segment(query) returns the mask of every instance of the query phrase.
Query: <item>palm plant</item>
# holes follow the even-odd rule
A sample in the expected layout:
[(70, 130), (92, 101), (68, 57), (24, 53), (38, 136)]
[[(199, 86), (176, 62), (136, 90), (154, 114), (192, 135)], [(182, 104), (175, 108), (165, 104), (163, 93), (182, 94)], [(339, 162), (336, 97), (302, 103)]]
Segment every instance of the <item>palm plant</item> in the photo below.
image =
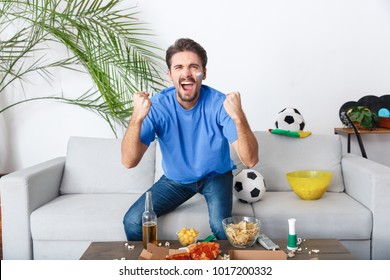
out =
[[(71, 70), (88, 72), (95, 86), (86, 92), (82, 93), (75, 99), (68, 98), (64, 95), (26, 98), (0, 109), (0, 114), (6, 110), (18, 104), (34, 100), (47, 99), (57, 100), (70, 104), (78, 105), (97, 113), (106, 120), (115, 134), (115, 124), (126, 125), (132, 112), (132, 93), (142, 90), (155, 91), (165, 83), (160, 75), (161, 71), (162, 59), (157, 53), (161, 50), (147, 39), (152, 35), (136, 17), (138, 13), (134, 7), (124, 9), (119, 8), (120, 0), (5, 0), (1, 0), (0, 5), (0, 94), (4, 94), (6, 88), (18, 81), (22, 86), (28, 80), (27, 76), (33, 72), (43, 77), (49, 82), (52, 78), (51, 70), (56, 67), (61, 67)], [(46, 53), (48, 48), (54, 44), (60, 44), (66, 46), (68, 56), (60, 59), (48, 59)]]

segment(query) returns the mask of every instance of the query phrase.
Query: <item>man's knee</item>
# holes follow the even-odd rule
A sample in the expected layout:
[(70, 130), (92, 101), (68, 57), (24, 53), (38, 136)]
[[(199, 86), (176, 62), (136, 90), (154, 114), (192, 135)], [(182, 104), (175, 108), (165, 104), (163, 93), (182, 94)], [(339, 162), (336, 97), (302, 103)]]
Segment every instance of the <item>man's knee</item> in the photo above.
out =
[(123, 223), (125, 232), (127, 239), (128, 240), (134, 240), (132, 241), (138, 240), (142, 240), (142, 223), (139, 217), (133, 213), (129, 210), (125, 215), (123, 219)]

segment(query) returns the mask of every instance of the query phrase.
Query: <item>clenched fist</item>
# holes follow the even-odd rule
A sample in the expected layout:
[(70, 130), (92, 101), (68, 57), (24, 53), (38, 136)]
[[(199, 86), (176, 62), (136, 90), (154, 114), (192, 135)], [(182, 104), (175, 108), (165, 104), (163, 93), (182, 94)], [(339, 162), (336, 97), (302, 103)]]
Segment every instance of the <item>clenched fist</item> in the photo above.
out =
[(238, 92), (231, 92), (226, 95), (226, 99), (224, 102), (224, 107), (228, 115), (234, 120), (240, 119), (243, 115), (243, 113), (241, 103), (240, 93)]
[(132, 117), (141, 120), (145, 119), (149, 111), (152, 104), (149, 97), (149, 93), (145, 92), (138, 92), (134, 94), (133, 99), (134, 104), (133, 115)]

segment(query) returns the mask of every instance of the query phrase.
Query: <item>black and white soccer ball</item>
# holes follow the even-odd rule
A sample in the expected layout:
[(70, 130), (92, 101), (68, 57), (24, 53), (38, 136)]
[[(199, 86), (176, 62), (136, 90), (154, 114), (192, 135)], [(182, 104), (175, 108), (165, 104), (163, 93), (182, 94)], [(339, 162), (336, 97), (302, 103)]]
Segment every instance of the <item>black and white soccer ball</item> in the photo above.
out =
[(265, 195), (266, 189), (264, 178), (258, 171), (251, 169), (244, 169), (234, 177), (233, 182), (233, 192), (236, 197), (242, 202), (248, 203), (252, 203), (258, 201)]
[(303, 130), (305, 126), (305, 122), (303, 117), (297, 109), (289, 107), (284, 109), (278, 113), (277, 118), (275, 124), (277, 128), (290, 131), (298, 131)]

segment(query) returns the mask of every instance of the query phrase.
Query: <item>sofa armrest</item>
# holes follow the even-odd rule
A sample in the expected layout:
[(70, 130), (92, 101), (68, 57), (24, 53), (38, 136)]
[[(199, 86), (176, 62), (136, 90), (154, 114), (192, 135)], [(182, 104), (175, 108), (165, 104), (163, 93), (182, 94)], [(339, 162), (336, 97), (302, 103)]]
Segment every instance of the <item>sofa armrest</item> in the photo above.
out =
[(65, 163), (65, 157), (60, 157), (37, 165), (14, 172), (5, 176), (0, 179), (1, 199), (2, 221), (3, 253), (4, 259), (33, 259), (33, 251), (30, 224), (30, 216), (33, 211), (58, 196)]
[(353, 198), (361, 203), (366, 207), (371, 210), (373, 217), (373, 223), (371, 247), (371, 259), (390, 259), (390, 216), (389, 212), (390, 206), (390, 167), (369, 160), (352, 154), (345, 154), (342, 159), (342, 169), (345, 186), (345, 192)]

